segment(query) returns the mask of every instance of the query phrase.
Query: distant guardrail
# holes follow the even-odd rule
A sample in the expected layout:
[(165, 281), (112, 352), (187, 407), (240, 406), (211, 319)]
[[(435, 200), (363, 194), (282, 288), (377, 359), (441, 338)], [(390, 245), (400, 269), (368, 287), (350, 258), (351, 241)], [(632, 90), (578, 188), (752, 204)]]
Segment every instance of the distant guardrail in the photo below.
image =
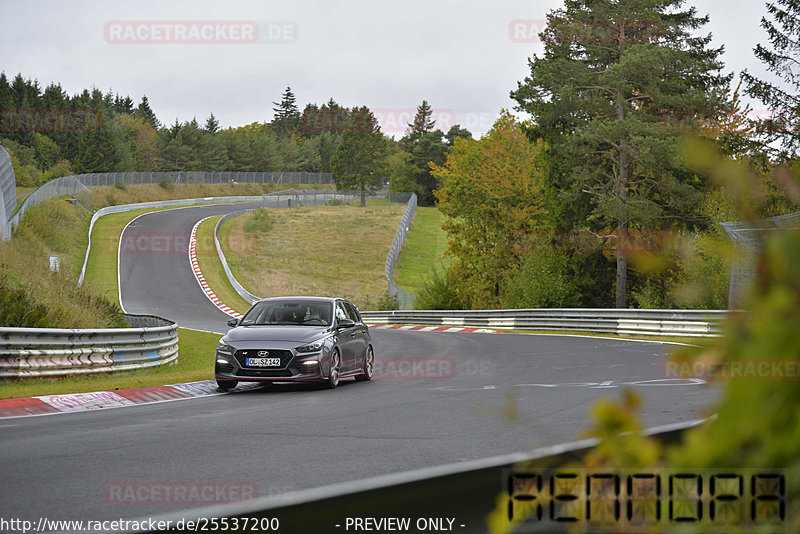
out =
[(166, 364), (178, 359), (178, 336), (176, 323), (159, 317), (144, 315), (124, 315), (125, 320), (133, 327), (108, 329), (68, 329), (0, 327), (0, 378), (50, 377), (138, 369)]
[(216, 224), (214, 231), (214, 241), (217, 253), (227, 277), (232, 286), (241, 297), (252, 305), (259, 301), (260, 298), (247, 291), (235, 277), (230, 268), (218, 238), (218, 232), (223, 222), (230, 218), (245, 214), (253, 210), (249, 209), (229, 213), (221, 217)]
[(561, 309), (453, 310), (426, 310), (366, 311), (361, 313), (364, 320), (372, 323), (491, 328), (546, 330), (563, 330), (634, 335), (706, 337), (717, 337), (721, 335), (723, 321), (733, 312), (723, 310), (594, 309), (567, 308)]

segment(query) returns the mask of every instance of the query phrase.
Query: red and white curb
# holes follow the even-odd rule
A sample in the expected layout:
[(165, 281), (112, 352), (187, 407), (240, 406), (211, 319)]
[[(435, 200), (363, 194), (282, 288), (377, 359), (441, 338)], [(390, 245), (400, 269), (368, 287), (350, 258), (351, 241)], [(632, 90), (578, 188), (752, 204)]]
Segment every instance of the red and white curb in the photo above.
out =
[(494, 330), (481, 328), (459, 327), (435, 326), (404, 325), (382, 324), (369, 324), (370, 329), (385, 329), (410, 331), (433, 332), (438, 332), (453, 333), (457, 332), (476, 333), (483, 333), (500, 334), (505, 332)]
[[(4, 399), (0, 400), (0, 418), (19, 417), (56, 414), (57, 413), (81, 412), (165, 402), (223, 394), (218, 388), (214, 379), (180, 384), (122, 389), (83, 393), (38, 396), (25, 398)], [(247, 384), (236, 389), (240, 390), (255, 388), (257, 384)]]
[(189, 242), (189, 258), (195, 278), (203, 291), (212, 303), (219, 309), (225, 313), (237, 319), (242, 317), (242, 315), (223, 303), (215, 294), (206, 281), (200, 269), (196, 253), (196, 233), (200, 223), (212, 217), (206, 217), (197, 222), (192, 229)]

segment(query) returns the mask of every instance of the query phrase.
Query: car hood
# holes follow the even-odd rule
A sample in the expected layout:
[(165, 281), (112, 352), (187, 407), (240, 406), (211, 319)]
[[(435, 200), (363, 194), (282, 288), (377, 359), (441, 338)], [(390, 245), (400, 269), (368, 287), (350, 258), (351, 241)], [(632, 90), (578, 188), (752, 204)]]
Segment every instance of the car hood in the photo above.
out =
[(329, 327), (281, 326), (244, 326), (231, 329), (225, 336), (226, 341), (232, 343), (244, 341), (272, 341), (295, 342), (300, 343), (313, 341), (330, 332)]

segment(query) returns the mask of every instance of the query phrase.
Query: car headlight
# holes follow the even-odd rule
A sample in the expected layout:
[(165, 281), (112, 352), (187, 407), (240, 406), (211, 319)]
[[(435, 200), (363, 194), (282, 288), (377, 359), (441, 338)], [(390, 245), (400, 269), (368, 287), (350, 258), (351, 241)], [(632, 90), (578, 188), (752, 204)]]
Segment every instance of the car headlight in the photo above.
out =
[(300, 353), (304, 353), (313, 352), (319, 351), (323, 346), (326, 338), (322, 338), (313, 342), (296, 348), (295, 350)]
[(228, 354), (232, 354), (235, 349), (234, 348), (234, 347), (222, 341), (220, 341), (217, 346), (217, 349), (216, 349), (218, 353)]

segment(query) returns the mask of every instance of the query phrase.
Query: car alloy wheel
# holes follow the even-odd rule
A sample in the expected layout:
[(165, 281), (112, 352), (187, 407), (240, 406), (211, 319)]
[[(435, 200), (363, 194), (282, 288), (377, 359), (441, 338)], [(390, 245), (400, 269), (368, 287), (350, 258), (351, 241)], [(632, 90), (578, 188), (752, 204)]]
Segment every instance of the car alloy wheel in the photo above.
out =
[(362, 374), (356, 376), (356, 381), (367, 381), (372, 379), (374, 371), (374, 354), (373, 349), (370, 345), (367, 350), (364, 361), (364, 365), (362, 370)]
[(330, 363), (329, 376), (327, 381), (327, 385), (331, 390), (337, 387), (339, 382), (340, 364), (340, 357), (338, 349), (334, 349), (330, 357)]

